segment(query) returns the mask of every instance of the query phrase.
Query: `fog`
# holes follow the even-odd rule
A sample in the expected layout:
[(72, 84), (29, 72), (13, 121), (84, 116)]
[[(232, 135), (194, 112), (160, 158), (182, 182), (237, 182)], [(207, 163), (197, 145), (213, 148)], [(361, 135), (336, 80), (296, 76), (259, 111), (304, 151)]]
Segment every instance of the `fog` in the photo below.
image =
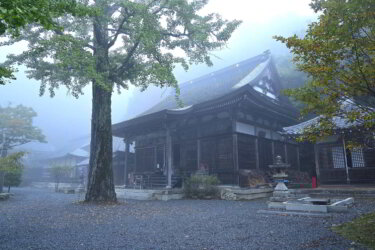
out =
[[(273, 40), (271, 36), (276, 35), (290, 36), (295, 33), (302, 34), (310, 21), (316, 20), (316, 15), (308, 6), (310, 0), (287, 0), (283, 1), (275, 0), (260, 1), (238, 0), (212, 0), (202, 12), (217, 12), (225, 18), (243, 20), (242, 25), (235, 31), (226, 48), (213, 52), (214, 67), (208, 67), (204, 65), (194, 65), (186, 72), (180, 67), (176, 67), (175, 74), (178, 81), (183, 82), (259, 54), (269, 49), (274, 56), (289, 54), (284, 45)], [(0, 86), (0, 105), (4, 106), (10, 104), (15, 105), (22, 104), (33, 108), (39, 114), (33, 123), (42, 129), (47, 138), (48, 144), (43, 146), (43, 150), (52, 150), (60, 148), (79, 137), (88, 139), (90, 131), (91, 107), (91, 86), (86, 87), (82, 96), (78, 100), (70, 95), (65, 87), (60, 87), (54, 98), (50, 98), (47, 92), (45, 96), (39, 97), (39, 82), (26, 78), (25, 67), (19, 66), (19, 71), (16, 75), (17, 79), (4, 86)], [(134, 88), (123, 90), (121, 94), (115, 92), (113, 96), (112, 112), (113, 124), (135, 116), (155, 104), (168, 94), (168, 90), (152, 87), (142, 93)], [(26, 47), (21, 44), (10, 47), (1, 47), (0, 60), (4, 60), (6, 55), (10, 53), (16, 53)]]

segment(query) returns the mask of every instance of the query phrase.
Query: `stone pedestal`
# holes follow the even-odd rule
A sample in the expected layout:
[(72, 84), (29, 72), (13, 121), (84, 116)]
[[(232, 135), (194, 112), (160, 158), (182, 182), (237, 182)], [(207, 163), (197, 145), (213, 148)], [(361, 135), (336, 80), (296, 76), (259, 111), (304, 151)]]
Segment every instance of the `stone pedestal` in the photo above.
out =
[(274, 169), (278, 172), (273, 174), (273, 177), (276, 182), (277, 180), (277, 184), (273, 192), (273, 196), (271, 197), (269, 202), (268, 205), (269, 208), (284, 208), (285, 206), (284, 202), (288, 201), (290, 197), (290, 193), (286, 185), (285, 184), (285, 180), (286, 182), (288, 176), (285, 170), (290, 167), (290, 164), (284, 163), (282, 161), (281, 156), (276, 156), (276, 160), (274, 164), (268, 166), (272, 169)]
[(270, 196), (270, 201), (273, 202), (283, 202), (287, 201), (290, 196), (290, 193), (288, 189), (284, 183), (283, 182), (279, 182), (275, 188), (273, 192), (273, 196), (271, 198)]

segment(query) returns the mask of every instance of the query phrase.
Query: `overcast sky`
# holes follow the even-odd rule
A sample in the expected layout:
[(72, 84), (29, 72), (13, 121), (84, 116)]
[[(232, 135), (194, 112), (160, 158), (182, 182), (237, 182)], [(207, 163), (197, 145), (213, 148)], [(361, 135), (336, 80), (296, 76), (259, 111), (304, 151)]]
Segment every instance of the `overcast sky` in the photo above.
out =
[[(273, 34), (287, 36), (301, 32), (306, 29), (308, 23), (314, 20), (316, 16), (309, 6), (309, 0), (264, 0), (260, 1), (248, 0), (211, 0), (203, 11), (204, 13), (213, 12), (219, 13), (225, 18), (243, 20), (242, 25), (236, 30), (225, 49), (215, 53), (220, 59), (214, 59), (215, 66), (209, 69), (204, 65), (194, 66), (186, 73), (178, 67), (175, 72), (178, 80), (182, 82), (198, 77), (202, 74), (215, 70), (259, 54), (268, 49), (274, 54), (287, 53), (285, 46), (276, 42), (272, 38)], [(33, 107), (38, 114), (34, 124), (39, 126), (44, 132), (50, 145), (57, 148), (78, 137), (88, 135), (90, 131), (91, 103), (91, 91), (90, 86), (85, 90), (85, 94), (78, 99), (70, 96), (65, 88), (60, 88), (55, 97), (51, 98), (47, 95), (39, 98), (39, 83), (26, 77), (24, 73), (25, 68), (21, 67), (16, 80), (5, 86), (0, 86), (0, 105), (6, 105), (10, 102), (14, 105), (21, 104)], [(140, 95), (132, 90), (122, 92), (121, 96), (115, 93), (113, 97), (113, 122), (119, 122), (126, 118), (131, 117), (159, 100), (165, 91), (147, 91)], [(0, 48), (0, 60), (4, 60), (6, 53), (16, 53), (22, 49), (22, 44), (12, 48), (6, 47)]]

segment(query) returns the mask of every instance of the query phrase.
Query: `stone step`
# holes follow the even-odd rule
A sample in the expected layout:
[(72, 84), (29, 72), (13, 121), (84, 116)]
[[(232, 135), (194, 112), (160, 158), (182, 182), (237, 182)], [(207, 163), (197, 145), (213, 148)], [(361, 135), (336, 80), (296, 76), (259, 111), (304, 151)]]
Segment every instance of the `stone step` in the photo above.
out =
[(319, 189), (290, 189), (290, 194), (294, 195), (297, 197), (302, 197), (307, 195), (311, 197), (324, 197), (328, 198), (335, 197), (346, 197), (367, 198), (375, 198), (375, 188), (367, 189), (349, 189), (345, 188), (341, 189), (317, 188)]

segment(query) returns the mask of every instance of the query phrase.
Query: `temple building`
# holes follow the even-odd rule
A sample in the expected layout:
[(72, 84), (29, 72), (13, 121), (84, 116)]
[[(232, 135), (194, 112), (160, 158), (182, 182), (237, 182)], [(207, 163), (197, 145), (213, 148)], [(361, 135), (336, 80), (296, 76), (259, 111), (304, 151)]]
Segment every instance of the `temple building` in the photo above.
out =
[[(125, 162), (125, 183), (136, 183), (148, 187), (172, 187), (178, 185), (182, 178), (197, 172), (204, 172), (217, 175), (222, 184), (241, 185), (241, 170), (259, 169), (266, 170), (273, 161), (276, 155), (279, 155), (296, 170), (300, 168), (299, 149), (296, 143), (287, 140), (278, 133), (283, 128), (297, 123), (298, 112), (281, 93), (282, 88), (281, 83), (270, 53), (267, 52), (187, 82), (180, 84), (180, 98), (184, 106), (179, 106), (173, 93), (150, 109), (136, 117), (113, 125), (113, 136), (124, 138), (126, 143)], [(135, 149), (134, 165), (130, 170), (127, 165), (127, 153), (131, 144)]]

